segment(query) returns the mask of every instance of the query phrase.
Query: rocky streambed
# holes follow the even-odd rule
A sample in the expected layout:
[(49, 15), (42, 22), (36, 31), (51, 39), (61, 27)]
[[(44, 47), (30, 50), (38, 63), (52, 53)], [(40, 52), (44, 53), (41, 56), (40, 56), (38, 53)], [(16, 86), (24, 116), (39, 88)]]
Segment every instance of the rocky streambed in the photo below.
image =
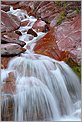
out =
[[(29, 89), (29, 81), (34, 82), (35, 87), (36, 86), (41, 85), (43, 89), (46, 88), (45, 93), (44, 91), (44, 96), (46, 95), (47, 102), (49, 99), (47, 95), (47, 93), (49, 93), (53, 102), (51, 103), (49, 100), (49, 103), (51, 111), (48, 111), (46, 107), (45, 109), (46, 111), (41, 111), (39, 108), (37, 117), (33, 114), (31, 119), (31, 117), (27, 109), (26, 112), (24, 117), (24, 121), (25, 120), (32, 120), (37, 118), (37, 120), (43, 120), (49, 115), (50, 118), (46, 118), (51, 120), (55, 120), (53, 111), (56, 111), (57, 113), (58, 118), (62, 120), (62, 118), (60, 113), (65, 114), (63, 108), (67, 106), (68, 104), (69, 108), (65, 108), (65, 112), (69, 115), (71, 111), (71, 102), (66, 102), (65, 106), (64, 102), (66, 95), (62, 97), (64, 98), (62, 100), (62, 106), (59, 101), (58, 103), (61, 109), (55, 108), (52, 110), (52, 103), (55, 103), (52, 97), (51, 93), (58, 92), (56, 91), (51, 90), (50, 94), (48, 90), (41, 82), (51, 82), (53, 87), (49, 87), (50, 84), (47, 84), (49, 88), (50, 89), (54, 89), (54, 84), (52, 78), (55, 74), (59, 72), (57, 75), (60, 75), (60, 79), (57, 79), (58, 83), (58, 87), (60, 88), (62, 95), (64, 95), (64, 93), (62, 89), (59, 84), (59, 80), (61, 80), (63, 85), (61, 86), (65, 89), (64, 82), (62, 79), (63, 76), (60, 72), (62, 68), (61, 67), (60, 65), (63, 65), (63, 69), (64, 68), (64, 64), (59, 63), (59, 62), (64, 61), (68, 64), (73, 68), (77, 68), (73, 70), (77, 73), (79, 72), (79, 77), (80, 75), (80, 71), (78, 71), (81, 64), (81, 55), (80, 57), (81, 51), (81, 23), (80, 6), (80, 2), (55, 2), (51, 1), (35, 2), (31, 1), (19, 2), (2, 1), (1, 4), (1, 68), (2, 70), (1, 75), (2, 79), (1, 80), (2, 102), (2, 107), (5, 105), (4, 109), (2, 109), (2, 120), (12, 120), (16, 119), (21, 120), (21, 112), (15, 113), (19, 115), (19, 119), (17, 115), (16, 114), (14, 119), (13, 116), (13, 110), (15, 107), (12, 102), (13, 98), (12, 97), (16, 92), (20, 93), (20, 90), (24, 89), (25, 90)], [(79, 82), (78, 78), (74, 75), (70, 75), (71, 70), (68, 68), (69, 73), (68, 71), (67, 73), (69, 78), (68, 83), (71, 78), (76, 78), (75, 83), (74, 82), (73, 84), (74, 80), (69, 82), (70, 85), (65, 87), (68, 88), (66, 92), (69, 100), (74, 98), (70, 98), (67, 92), (68, 91), (71, 96), (71, 94), (68, 87), (72, 84), (75, 90), (75, 96), (79, 95), (80, 96), (79, 90), (80, 90)], [(22, 82), (23, 80), (25, 84), (25, 80), (23, 77), (21, 81), (21, 75), (24, 77), (31, 76), (36, 77), (33, 81), (33, 78), (26, 78), (28, 83), (26, 88), (23, 88), (23, 86)], [(74, 116), (77, 115), (77, 119), (79, 115), (80, 117), (80, 107), (77, 108), (75, 114), (73, 111)], [(6, 102), (6, 104), (3, 104), (5, 99), (5, 94), (6, 94), (10, 102)], [(79, 101), (80, 97), (76, 101), (77, 97), (75, 97), (75, 103), (80, 104), (77, 106), (81, 106)], [(58, 93), (58, 97), (54, 100), (61, 98), (60, 93)], [(36, 98), (28, 98), (30, 103), (30, 99), (34, 100)], [(67, 119), (71, 119), (72, 115), (70, 118), (66, 116), (65, 120)], [(46, 75), (46, 77), (42, 72), (43, 69)], [(28, 113), (29, 117), (29, 118), (26, 117), (26, 113)], [(18, 101), (23, 98), (19, 96), (19, 97)], [(57, 72), (53, 71), (57, 68)], [(54, 67), (54, 62), (57, 63)], [(50, 77), (48, 77), (49, 73), (50, 71)], [(17, 105), (17, 103), (15, 100), (15, 105)], [(36, 68), (38, 65), (39, 69)], [(47, 69), (43, 68), (46, 66)], [(18, 77), (20, 82), (19, 84), (18, 79)], [(15, 58), (17, 58), (15, 63)], [(45, 60), (47, 61), (45, 65)], [(64, 74), (66, 72), (66, 68), (65, 70)], [(27, 96), (27, 91), (25, 93)], [(35, 105), (40, 105), (39, 103)], [(4, 114), (5, 112), (9, 114)], [(19, 86), (22, 86), (22, 87), (19, 88)], [(40, 65), (41, 63), (41, 67), (39, 67)], [(51, 71), (53, 75), (51, 75)], [(37, 95), (38, 91), (36, 91)], [(40, 91), (40, 95), (42, 94)], [(23, 103), (19, 103), (20, 105)], [(17, 112), (16, 110), (15, 108), (15, 112)], [(63, 111), (61, 112), (59, 113), (59, 111)], [(45, 114), (45, 112), (49, 113)], [(48, 62), (51, 61), (52, 63)], [(39, 80), (37, 79), (36, 78), (39, 78)], [(26, 60), (27, 57), (28, 60)], [(38, 72), (39, 70), (40, 74)], [(36, 83), (39, 82), (39, 84)], [(78, 86), (78, 88), (75, 87)], [(52, 111), (53, 114), (51, 114)], [(24, 68), (27, 67), (26, 69)], [(73, 105), (76, 106), (78, 105)], [(22, 111), (22, 106), (21, 109)], [(30, 107), (29, 110), (31, 109)]]

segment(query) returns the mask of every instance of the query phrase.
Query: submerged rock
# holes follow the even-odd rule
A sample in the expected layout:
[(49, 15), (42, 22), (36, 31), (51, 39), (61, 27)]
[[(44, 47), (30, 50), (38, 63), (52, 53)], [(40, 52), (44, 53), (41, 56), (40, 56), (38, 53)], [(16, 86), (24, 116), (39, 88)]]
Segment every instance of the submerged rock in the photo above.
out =
[(8, 65), (9, 61), (13, 58), (12, 57), (4, 56), (5, 57), (1, 57), (1, 69), (4, 69), (8, 67)]

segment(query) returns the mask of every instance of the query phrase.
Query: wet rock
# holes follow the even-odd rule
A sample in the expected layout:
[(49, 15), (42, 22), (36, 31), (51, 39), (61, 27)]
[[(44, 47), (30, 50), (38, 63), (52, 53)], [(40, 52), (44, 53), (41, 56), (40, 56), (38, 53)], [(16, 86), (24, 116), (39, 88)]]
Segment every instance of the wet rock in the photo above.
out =
[(1, 7), (1, 11), (2, 10), (6, 12), (10, 10), (10, 6), (8, 5), (3, 5), (2, 3)]
[[(9, 94), (7, 93), (11, 94), (15, 93), (16, 86), (15, 85), (13, 82), (9, 82), (4, 84), (2, 89), (0, 90), (3, 92), (7, 94)], [(14, 78), (10, 79), (13, 80), (13, 79)]]
[(1, 63), (1, 69), (4, 69), (4, 67)]
[(8, 66), (9, 61), (13, 58), (11, 57), (4, 56), (6, 57), (1, 57), (1, 63), (3, 67), (1, 67), (1, 69), (9, 67)]
[(21, 26), (26, 26), (29, 22), (29, 20), (26, 20), (21, 22)]
[(27, 34), (30, 34), (34, 36), (35, 38), (37, 35), (37, 34), (33, 29), (29, 29), (27, 32)]
[(14, 32), (20, 36), (22, 35), (21, 31), (17, 30)]
[(18, 44), (23, 47), (26, 43), (24, 41), (20, 41), (19, 39), (19, 35), (14, 32), (8, 33), (10, 32), (5, 32), (7, 33), (3, 33), (1, 36), (1, 42), (2, 44), (7, 43), (14, 43)]
[[(5, 31), (10, 31), (8, 32), (15, 30), (19, 28), (20, 24), (19, 22), (18, 24), (18, 18), (14, 16), (14, 19), (13, 17), (10, 17), (14, 15), (9, 15), (9, 14), (1, 10), (1, 20), (2, 22), (5, 26)], [(16, 20), (16, 18), (17, 18), (17, 19)]]
[(13, 72), (9, 72), (8, 75), (7, 80), (6, 78), (6, 82), (13, 82), (14, 83), (16, 79)]
[(56, 42), (55, 36), (53, 34), (53, 29), (47, 33), (44, 37), (37, 41), (35, 47), (34, 46), (34, 51), (39, 54), (42, 54), (53, 58), (57, 60), (61, 60), (61, 51), (59, 50), (57, 45)]
[(9, 43), (7, 44), (1, 44), (1, 56), (13, 56), (17, 55), (26, 51), (23, 47), (22, 49), (21, 46), (17, 44)]
[(32, 28), (36, 30), (38, 32), (46, 32), (47, 29), (48, 31), (48, 27), (46, 23), (40, 19), (38, 20), (34, 23), (34, 24)]
[(2, 33), (2, 37), (10, 40), (12, 39), (13, 40), (18, 40), (19, 39), (19, 35), (14, 32), (13, 30), (12, 32), (8, 32)]
[(55, 28), (57, 31), (54, 32), (56, 33), (54, 33), (56, 37), (56, 40), (58, 41), (56, 41), (58, 46), (60, 50), (65, 51), (65, 50), (68, 51), (74, 55), (76, 57), (73, 57), (73, 61), (74, 60), (78, 63), (80, 63), (81, 59), (81, 19), (79, 15), (77, 16), (72, 20), (74, 21), (67, 21), (62, 23), (62, 24)]

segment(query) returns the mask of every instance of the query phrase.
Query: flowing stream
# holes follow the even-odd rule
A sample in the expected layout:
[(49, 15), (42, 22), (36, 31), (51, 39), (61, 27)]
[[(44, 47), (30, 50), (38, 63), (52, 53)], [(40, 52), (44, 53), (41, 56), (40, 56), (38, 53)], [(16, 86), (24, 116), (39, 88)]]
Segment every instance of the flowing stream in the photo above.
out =
[(34, 53), (33, 48), (36, 44), (36, 41), (45, 35), (47, 33), (38, 32), (37, 34), (38, 36), (33, 38), (30, 42), (29, 39), (29, 34), (28, 34), (24, 31), (27, 30), (32, 27), (32, 26), (37, 19), (31, 16), (29, 17), (26, 12), (19, 9), (15, 10), (11, 7), (9, 13), (11, 13), (17, 16), (18, 16), (21, 21), (28, 20), (29, 18), (30, 22), (26, 25), (28, 26), (22, 26), (18, 29), (21, 31), (22, 35), (19, 39), (26, 42), (26, 46), (28, 45), (30, 48), (26, 50), (26, 52), (21, 54), (21, 56), (18, 56), (14, 58), (10, 61), (7, 69), (2, 69), (1, 72), (1, 87), (5, 84), (4, 80), (8, 77), (8, 72), (13, 72), (16, 79), (15, 83), (16, 89), (15, 88), (15, 93), (11, 94), (7, 94), (3, 91), (1, 95), (5, 99), (2, 99), (2, 103), (1, 104), (3, 112), (6, 116), (10, 97), (13, 101), (14, 105), (13, 109), (12, 120), (21, 122), (26, 121), (34, 121), (45, 120), (50, 121), (48, 120), (57, 121), (81, 121), (81, 105), (80, 107), (81, 101), (81, 93), (80, 82), (78, 78), (67, 64), (62, 61), (58, 61), (43, 55), (37, 54)]

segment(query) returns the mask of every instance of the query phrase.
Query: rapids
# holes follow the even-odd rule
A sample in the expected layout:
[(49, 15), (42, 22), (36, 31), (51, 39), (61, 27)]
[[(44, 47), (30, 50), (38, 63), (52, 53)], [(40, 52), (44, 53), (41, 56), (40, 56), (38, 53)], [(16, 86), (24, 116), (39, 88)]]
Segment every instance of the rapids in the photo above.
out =
[(11, 7), (9, 13), (11, 13), (17, 16), (18, 16), (21, 21), (28, 19), (30, 20), (31, 24), (28, 25), (24, 27), (20, 27), (19, 29), (22, 33), (22, 36), (20, 36), (20, 41), (22, 40), (24, 41), (27, 37), (26, 45), (30, 45), (30, 49), (28, 50), (24, 53), (10, 60), (9, 64), (7, 69), (2, 69), (1, 72), (1, 86), (2, 88), (5, 83), (5, 79), (8, 77), (8, 73), (12, 71), (13, 72), (16, 79), (15, 84), (16, 86), (15, 93), (11, 94), (8, 94), (3, 91), (1, 94), (3, 98), (1, 102), (1, 105), (3, 113), (6, 117), (8, 106), (8, 99), (12, 98), (13, 100), (14, 105), (13, 110), (13, 121), (20, 121), (18, 122), (29, 121), (45, 120), (50, 121), (48, 120), (57, 121), (80, 121), (81, 119), (81, 105), (80, 107), (81, 101), (81, 93), (80, 82), (78, 78), (72, 70), (66, 63), (62, 61), (58, 61), (43, 55), (37, 54), (34, 53), (33, 48), (36, 43), (36, 41), (46, 34), (46, 33), (39, 32), (37, 37), (34, 37), (33, 40), (29, 41), (28, 38), (29, 34), (25, 33), (24, 31), (32, 27), (32, 26), (37, 19), (33, 17), (29, 17), (26, 12), (19, 9), (15, 10)]

